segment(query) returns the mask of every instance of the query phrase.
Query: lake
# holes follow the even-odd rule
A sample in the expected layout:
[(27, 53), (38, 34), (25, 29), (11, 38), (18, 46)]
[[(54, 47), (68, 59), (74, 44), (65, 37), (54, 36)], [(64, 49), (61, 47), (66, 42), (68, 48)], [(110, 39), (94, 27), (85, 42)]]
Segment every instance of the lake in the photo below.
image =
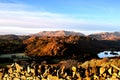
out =
[(100, 52), (98, 55), (99, 58), (109, 57), (120, 56), (120, 51), (102, 51), (104, 52)]
[[(103, 51), (104, 52), (100, 52), (98, 55), (99, 58), (109, 57), (120, 56), (120, 51), (115, 51), (112, 53), (118, 53), (115, 55), (111, 54), (111, 51)], [(14, 53), (12, 54), (4, 54), (0, 55), (0, 58), (12, 58), (10, 57), (15, 56), (19, 58), (24, 57), (29, 57), (24, 54), (26, 53)]]
[(28, 57), (24, 54), (26, 53), (15, 53), (11, 54), (4, 54), (0, 55), (0, 58), (11, 58), (12, 56), (21, 57)]

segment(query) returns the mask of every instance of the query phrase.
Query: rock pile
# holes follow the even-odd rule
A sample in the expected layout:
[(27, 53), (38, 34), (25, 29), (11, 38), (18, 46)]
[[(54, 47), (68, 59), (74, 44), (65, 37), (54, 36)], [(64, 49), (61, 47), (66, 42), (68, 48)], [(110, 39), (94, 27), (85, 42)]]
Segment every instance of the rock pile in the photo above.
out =
[[(0, 71), (0, 80), (120, 80), (120, 70), (119, 66), (120, 67), (119, 63), (112, 63), (116, 60), (111, 59), (111, 60), (104, 59), (102, 60), (96, 60), (86, 61), (86, 62), (82, 64), (78, 64), (77, 66), (72, 66), (71, 68), (67, 68), (63, 65), (61, 66), (57, 65), (53, 65), (45, 64), (44, 65), (36, 63), (37, 64), (29, 64), (25, 66), (21, 65), (17, 64), (19, 63), (14, 63), (11, 65), (7, 65), (7, 66), (2, 68), (1, 66)], [(118, 62), (120, 61), (119, 59)]]

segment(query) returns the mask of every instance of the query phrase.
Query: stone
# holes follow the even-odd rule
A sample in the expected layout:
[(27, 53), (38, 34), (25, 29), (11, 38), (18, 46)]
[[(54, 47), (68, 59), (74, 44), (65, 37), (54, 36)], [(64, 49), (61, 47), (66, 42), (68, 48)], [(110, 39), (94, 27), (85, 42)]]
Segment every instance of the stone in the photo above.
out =
[(16, 69), (17, 72), (21, 72), (22, 68), (23, 69), (19, 64), (15, 63)]
[(27, 79), (26, 76), (21, 76), (21, 78), (22, 80), (26, 80)]
[(109, 74), (112, 75), (112, 68), (111, 66), (108, 70)]
[(12, 79), (14, 80), (20, 80), (20, 78), (16, 78), (18, 77), (14, 78)]
[(35, 77), (35, 80), (41, 80), (37, 77)]
[(91, 80), (91, 78), (90, 77), (86, 77), (82, 80)]
[(31, 69), (30, 71), (30, 66), (28, 64), (27, 69), (27, 73), (30, 73)]
[(100, 71), (99, 69), (100, 74), (103, 74), (105, 71), (105, 67), (100, 67)]
[(66, 78), (67, 80), (71, 80), (71, 76), (67, 76)]
[(112, 78), (116, 78), (117, 77), (117, 73), (113, 73), (112, 76)]
[(32, 77), (27, 77), (27, 80), (34, 80), (34, 78)]
[(95, 75), (93, 75), (93, 80), (99, 80), (99, 76)]
[(47, 80), (58, 80), (60, 79), (56, 76), (48, 75)]
[(3, 72), (0, 72), (0, 80), (2, 78), (3, 74)]
[(72, 68), (73, 73), (74, 72), (76, 72), (76, 67), (74, 65)]
[(120, 72), (119, 70), (118, 75), (120, 78)]
[(8, 71), (8, 73), (12, 74), (13, 72), (12, 68), (11, 67)]
[(34, 76), (35, 74), (35, 69), (31, 69), (31, 72)]

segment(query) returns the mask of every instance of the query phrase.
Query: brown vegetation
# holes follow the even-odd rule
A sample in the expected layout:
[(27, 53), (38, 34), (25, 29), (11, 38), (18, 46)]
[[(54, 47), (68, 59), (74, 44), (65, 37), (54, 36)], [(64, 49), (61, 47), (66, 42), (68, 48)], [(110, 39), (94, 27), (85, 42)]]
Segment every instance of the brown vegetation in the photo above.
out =
[[(96, 58), (97, 56), (96, 52), (98, 52), (101, 48), (99, 47), (103, 47), (100, 43), (93, 39), (88, 37), (78, 36), (68, 36), (54, 37), (56, 36), (52, 37), (45, 37), (47, 36), (42, 37), (38, 37), (32, 36), (32, 37), (24, 41), (24, 45), (25, 44), (27, 45), (25, 53), (27, 54), (25, 55), (34, 56), (60, 56), (70, 58), (74, 58), (72, 57), (76, 58), (76, 57), (81, 59), (88, 58), (86, 59)], [(92, 55), (93, 54), (95, 55)]]
[[(100, 40), (96, 40), (96, 39), (85, 36), (84, 36), (81, 34), (73, 32), (65, 31), (47, 32), (47, 31), (43, 33), (49, 34), (48, 33), (52, 34), (56, 34), (61, 36), (42, 36), (36, 37), (39, 35), (31, 36), (33, 37), (28, 36), (24, 36), (8, 35), (4, 35), (0, 36), (0, 52), (1, 54), (8, 53), (25, 52), (26, 54), (26, 55), (38, 57), (45, 56), (55, 57), (59, 57), (74, 58), (82, 60), (85, 59), (87, 60), (93, 58), (97, 58), (97, 53), (101, 52), (99, 51), (110, 50), (120, 50), (120, 41), (112, 41)], [(65, 34), (65, 36), (61, 35), (64, 34)], [(42, 34), (41, 32), (40, 34)], [(23, 43), (24, 41), (24, 45)], [(80, 35), (82, 36), (79, 36)]]

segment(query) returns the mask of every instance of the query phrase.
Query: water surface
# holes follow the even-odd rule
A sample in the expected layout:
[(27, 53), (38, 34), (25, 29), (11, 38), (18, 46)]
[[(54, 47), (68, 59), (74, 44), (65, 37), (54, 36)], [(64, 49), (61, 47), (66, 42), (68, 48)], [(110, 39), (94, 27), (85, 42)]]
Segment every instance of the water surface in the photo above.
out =
[[(120, 51), (102, 51), (104, 52), (100, 52), (98, 55), (99, 58), (109, 57), (120, 56)], [(114, 55), (110, 53), (116, 53)]]

